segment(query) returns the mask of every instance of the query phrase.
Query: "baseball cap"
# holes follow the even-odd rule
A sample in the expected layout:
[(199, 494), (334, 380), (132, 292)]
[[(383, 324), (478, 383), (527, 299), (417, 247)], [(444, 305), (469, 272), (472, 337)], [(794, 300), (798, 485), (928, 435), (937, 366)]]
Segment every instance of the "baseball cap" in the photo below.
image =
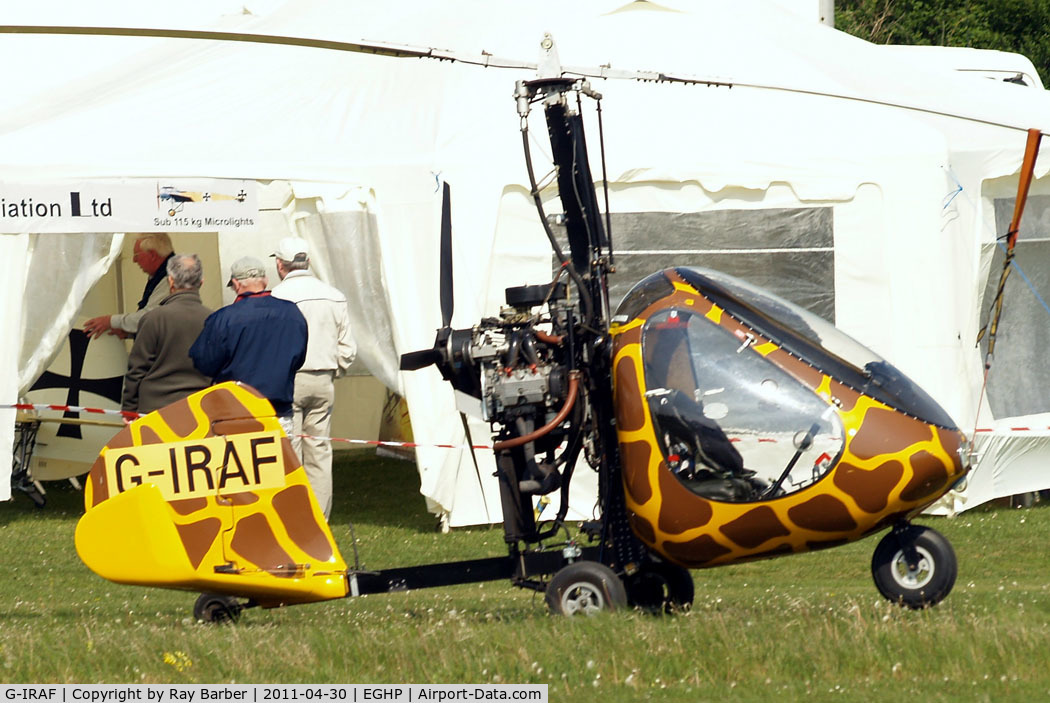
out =
[(233, 262), (231, 266), (231, 274), (227, 286), (231, 288), (233, 279), (242, 280), (252, 278), (261, 278), (266, 277), (265, 265), (255, 257), (245, 256)]
[(281, 239), (275, 251), (271, 256), (287, 262), (308, 260), (308, 249), (306, 241), (302, 239), (294, 237), (287, 237)]

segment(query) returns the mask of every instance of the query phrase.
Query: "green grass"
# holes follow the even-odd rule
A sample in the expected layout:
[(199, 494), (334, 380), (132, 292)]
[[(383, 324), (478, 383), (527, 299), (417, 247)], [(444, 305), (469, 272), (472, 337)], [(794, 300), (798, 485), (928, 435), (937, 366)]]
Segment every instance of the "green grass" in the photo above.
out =
[[(109, 584), (89, 571), (75, 555), (72, 536), (82, 507), (80, 494), (53, 482), (45, 509), (35, 509), (23, 496), (0, 506), (0, 562), (6, 567), (0, 595), (0, 681), (11, 683), (276, 683), (548, 683), (551, 701), (604, 701), (897, 700), (916, 697), (923, 701), (1034, 700), (1050, 697), (1050, 591), (1048, 587), (1050, 508), (978, 510), (953, 518), (923, 519), (950, 538), (961, 562), (955, 591), (940, 606), (927, 611), (905, 611), (882, 601), (868, 570), (874, 539), (815, 554), (694, 572), (697, 595), (692, 612), (674, 617), (652, 617), (636, 612), (608, 614), (588, 620), (548, 616), (541, 597), (501, 582), (371, 596), (272, 610), (248, 610), (235, 626), (205, 625), (191, 618), (194, 594)], [(413, 466), (356, 452), (337, 458), (334, 533), (346, 560), (353, 561), (348, 520), (353, 520), (364, 567), (379, 568), (500, 555), (504, 548), (500, 528), (475, 528), (439, 535), (419, 493)]]

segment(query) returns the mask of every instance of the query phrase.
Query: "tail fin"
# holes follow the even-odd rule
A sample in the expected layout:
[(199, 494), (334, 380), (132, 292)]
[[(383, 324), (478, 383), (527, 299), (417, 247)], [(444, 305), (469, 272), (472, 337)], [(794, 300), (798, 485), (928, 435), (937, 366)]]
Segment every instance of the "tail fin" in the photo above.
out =
[(84, 563), (102, 577), (116, 582), (249, 597), (265, 607), (338, 598), (347, 595), (346, 567), (301, 466), (268, 401), (247, 385), (223, 382), (134, 421), (111, 439), (93, 465), (85, 491), (86, 511), (76, 527), (76, 549)]

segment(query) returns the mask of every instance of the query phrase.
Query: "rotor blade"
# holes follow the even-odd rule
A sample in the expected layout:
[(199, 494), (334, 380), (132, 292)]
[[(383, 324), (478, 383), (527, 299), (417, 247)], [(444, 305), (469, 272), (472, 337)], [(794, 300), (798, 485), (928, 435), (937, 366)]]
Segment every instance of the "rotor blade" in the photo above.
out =
[(453, 61), (488, 67), (536, 70), (536, 62), (526, 62), (487, 55), (460, 53), (435, 48), (411, 46), (385, 42), (367, 41), (354, 42), (290, 36), (195, 29), (171, 29), (167, 28), (39, 25), (0, 25), (0, 34), (82, 35), (87, 36), (118, 36), (186, 39), (280, 45), (379, 55), (398, 58), (429, 58), (445, 61)]
[[(300, 37), (205, 30), (87, 26), (34, 25), (0, 25), (0, 34), (19, 34), (124, 36), (203, 40), (281, 45), (378, 55), (399, 58), (423, 58), (500, 69), (537, 70), (536, 62), (428, 47), (420, 47), (373, 41), (353, 42)], [(875, 98), (867, 94), (811, 89), (795, 86), (735, 80), (730, 78), (697, 76), (686, 73), (613, 69), (607, 65), (593, 67), (562, 66), (562, 75), (602, 79), (630, 80), (653, 83), (673, 83), (714, 87), (733, 87), (786, 92), (881, 105), (1015, 130), (1028, 129), (1016, 124), (977, 115), (960, 114), (931, 105), (916, 105)]]
[(421, 350), (402, 354), (400, 360), (400, 370), (405, 371), (414, 371), (439, 362), (442, 358), (439, 349), (433, 348), (431, 349)]
[(450, 201), (450, 186), (446, 181), (443, 185), (440, 238), (440, 301), (443, 327), (449, 327), (453, 315), (454, 305), (452, 258), (452, 243)]
[(1012, 249), (1018, 235), (1021, 217), (1024, 210), (1033, 174), (1042, 134), (1038, 129), (1029, 129), (1020, 175), (1013, 216), (1008, 234), (1008, 247)]

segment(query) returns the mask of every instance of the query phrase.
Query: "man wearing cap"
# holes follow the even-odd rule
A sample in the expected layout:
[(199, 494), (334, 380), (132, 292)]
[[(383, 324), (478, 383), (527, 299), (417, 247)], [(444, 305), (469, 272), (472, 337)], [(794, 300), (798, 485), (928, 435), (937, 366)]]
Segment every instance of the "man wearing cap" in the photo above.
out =
[(333, 379), (345, 374), (356, 355), (356, 346), (351, 334), (347, 300), (339, 290), (321, 281), (310, 272), (308, 251), (305, 240), (290, 237), (281, 240), (273, 256), (282, 282), (273, 288), (273, 296), (294, 302), (307, 320), (309, 338), (305, 362), (296, 374), (293, 407), (293, 445), (301, 458), (312, 488), (326, 518), (330, 515), (332, 503), (332, 450), (329, 436), (334, 395)]
[(235, 301), (208, 316), (203, 329), (188, 352), (196, 368), (215, 383), (238, 381), (248, 384), (269, 399), (286, 434), (293, 435), (292, 412), (295, 372), (301, 367), (306, 356), (308, 333), (306, 321), (294, 303), (271, 296), (263, 262), (253, 257), (243, 257), (232, 263), (228, 285), (237, 293)]

